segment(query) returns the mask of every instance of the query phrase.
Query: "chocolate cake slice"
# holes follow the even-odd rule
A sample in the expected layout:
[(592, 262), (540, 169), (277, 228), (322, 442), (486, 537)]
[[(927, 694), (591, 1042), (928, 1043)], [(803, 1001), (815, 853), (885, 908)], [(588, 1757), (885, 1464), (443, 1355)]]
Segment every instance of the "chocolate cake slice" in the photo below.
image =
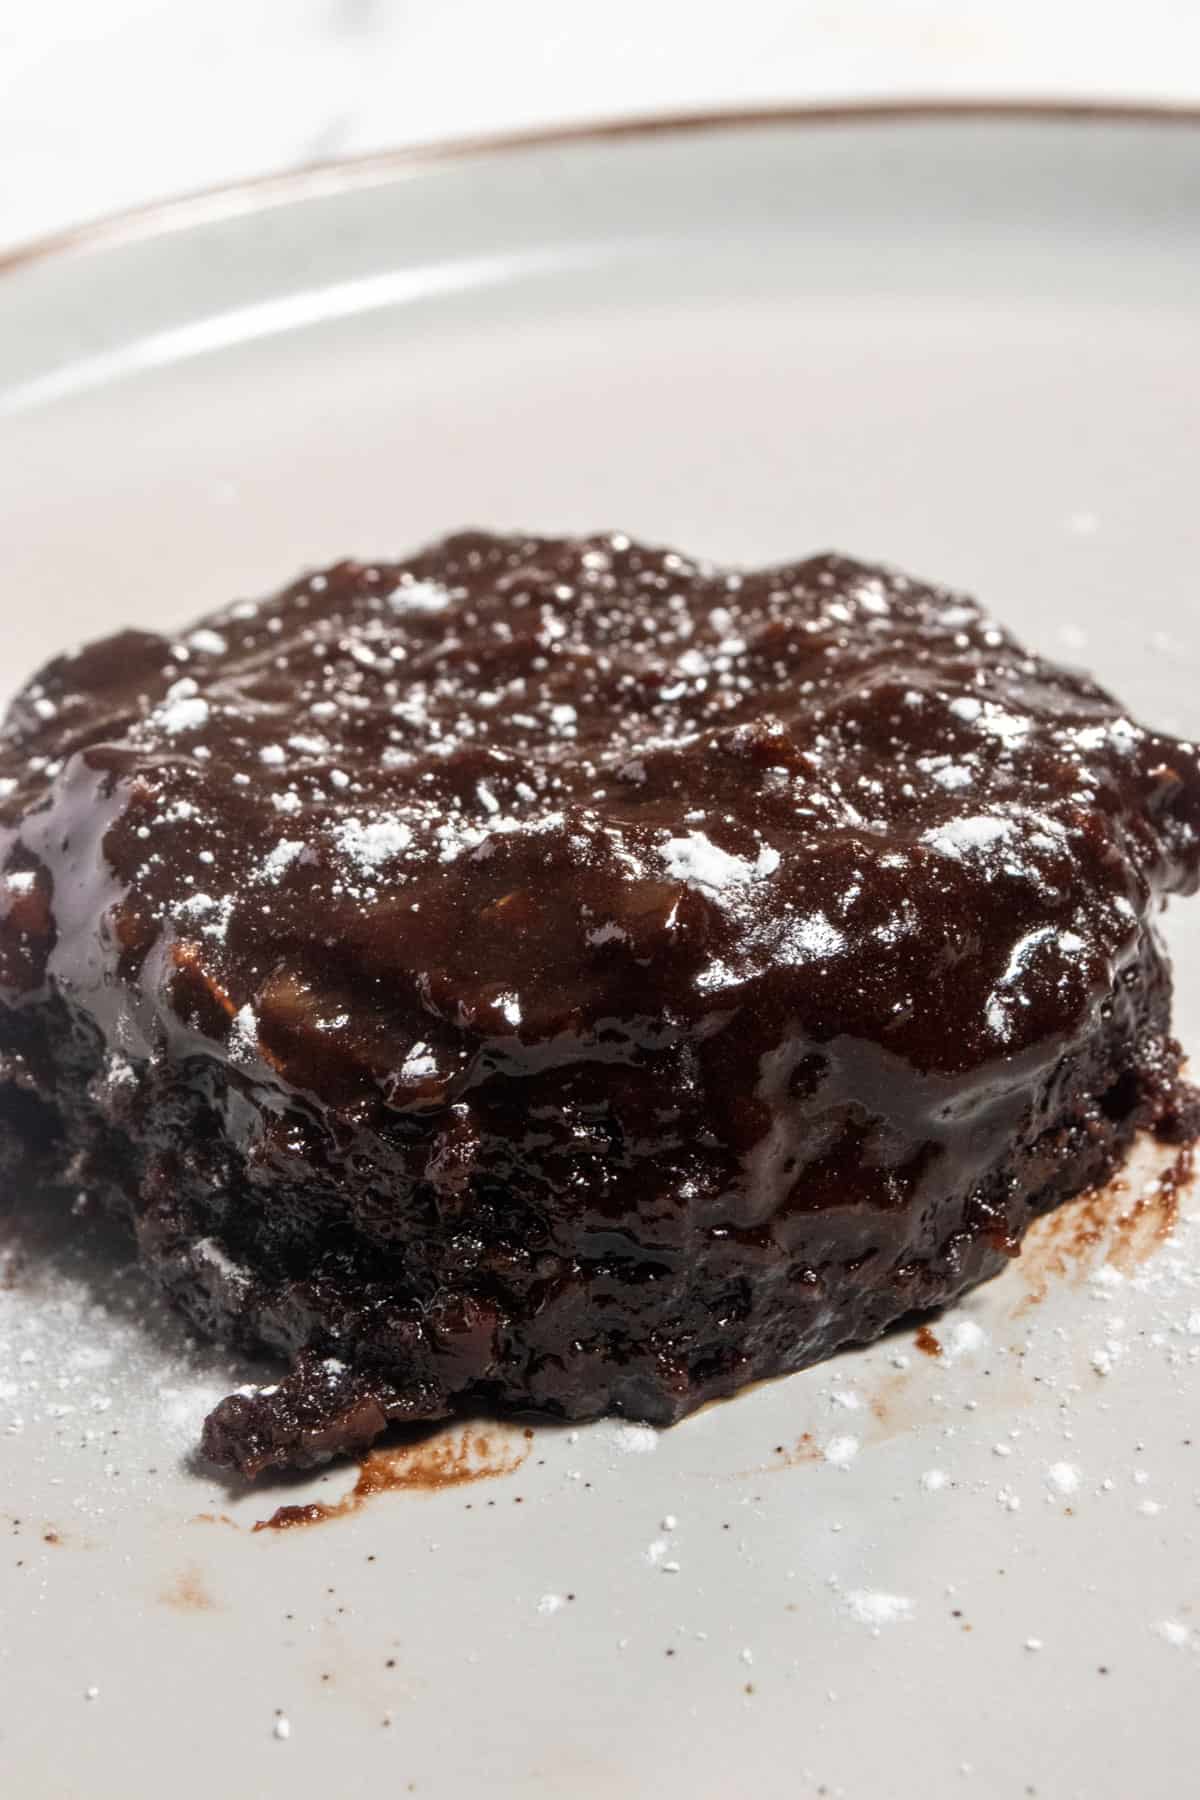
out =
[(968, 598), (836, 555), (740, 574), (611, 536), (569, 541), (463, 533), (395, 566), (345, 562), (260, 603), (240, 602), (176, 637), (129, 630), (51, 663), (13, 703), (0, 743), (0, 1113), (8, 1168), (85, 1188), (130, 1223), (147, 1269), (202, 1331), (287, 1360), (282, 1381), (223, 1400), (204, 1431), (208, 1455), (251, 1474), (362, 1447), (393, 1422), (435, 1419), (464, 1404), (668, 1421), (755, 1378), (799, 1368), (997, 1272), (1035, 1215), (1109, 1176), (1138, 1127), (1183, 1140), (1198, 1124), (1169, 1024), (1170, 975), (1155, 923), (1165, 894), (1194, 891), (1200, 872), (1200, 761), (1196, 746), (1143, 730), (1093, 681), (1025, 653)]

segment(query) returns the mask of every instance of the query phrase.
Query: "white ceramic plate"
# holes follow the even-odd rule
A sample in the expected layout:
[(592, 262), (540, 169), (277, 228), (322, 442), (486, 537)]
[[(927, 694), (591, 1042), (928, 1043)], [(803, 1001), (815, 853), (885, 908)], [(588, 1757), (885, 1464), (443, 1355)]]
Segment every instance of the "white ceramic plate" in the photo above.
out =
[[(1200, 379), (1200, 129), (1179, 119), (914, 113), (602, 134), (359, 166), (166, 211), (14, 264), (0, 281), (0, 479), (3, 485), (5, 683), (69, 640), (129, 622), (172, 622), (341, 554), (397, 554), (450, 527), (621, 528), (717, 558), (764, 561), (834, 545), (972, 588), (1041, 648), (1088, 663), (1154, 721), (1200, 729), (1197, 462)], [(1200, 1347), (1200, 1238), (1157, 1193), (1117, 1233), (1113, 1260), (1077, 1208), (1052, 1225), (1013, 1271), (934, 1326), (943, 1355), (921, 1355), (910, 1334), (706, 1411), (671, 1432), (494, 1428), (472, 1453), (490, 1473), (473, 1483), (379, 1493), (350, 1515), (290, 1533), (249, 1531), (278, 1504), (346, 1492), (353, 1469), (301, 1487), (233, 1494), (187, 1461), (202, 1411), (241, 1371), (187, 1341), (109, 1240), (20, 1217), (8, 1226), (0, 1307), (0, 1784), (14, 1798), (238, 1795), (621, 1796), (978, 1796), (1153, 1800), (1190, 1791), (1200, 1749), (1200, 1434), (1193, 1400)], [(1200, 907), (1172, 918), (1181, 1036), (1200, 1041)], [(1106, 1217), (1140, 1202), (1145, 1170), (1106, 1204)]]

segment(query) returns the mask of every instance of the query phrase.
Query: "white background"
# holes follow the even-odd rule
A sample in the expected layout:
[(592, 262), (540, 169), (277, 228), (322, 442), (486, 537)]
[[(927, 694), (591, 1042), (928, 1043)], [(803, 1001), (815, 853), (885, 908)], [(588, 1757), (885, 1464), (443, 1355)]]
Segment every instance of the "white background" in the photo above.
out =
[(650, 111), (760, 102), (890, 95), (1048, 95), (1200, 101), (1200, 0), (790, 0), (412, 0), (0, 0), (0, 247), (86, 218), (181, 191), (327, 157), (456, 135)]

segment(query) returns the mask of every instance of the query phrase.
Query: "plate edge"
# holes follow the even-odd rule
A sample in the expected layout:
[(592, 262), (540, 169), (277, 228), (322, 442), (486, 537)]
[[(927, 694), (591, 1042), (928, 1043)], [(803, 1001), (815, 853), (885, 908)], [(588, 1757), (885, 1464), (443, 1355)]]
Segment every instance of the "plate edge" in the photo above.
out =
[(696, 135), (734, 130), (824, 127), (845, 125), (953, 123), (972, 120), (1037, 124), (1200, 126), (1200, 106), (1175, 102), (1012, 98), (904, 98), (672, 112), (611, 118), (518, 131), (467, 136), (320, 161), (199, 189), (122, 210), (58, 230), (0, 252), (0, 278), (45, 261), (87, 255), (306, 198), (380, 185), (392, 179), (414, 177), (453, 162), (589, 143), (620, 143), (643, 137)]

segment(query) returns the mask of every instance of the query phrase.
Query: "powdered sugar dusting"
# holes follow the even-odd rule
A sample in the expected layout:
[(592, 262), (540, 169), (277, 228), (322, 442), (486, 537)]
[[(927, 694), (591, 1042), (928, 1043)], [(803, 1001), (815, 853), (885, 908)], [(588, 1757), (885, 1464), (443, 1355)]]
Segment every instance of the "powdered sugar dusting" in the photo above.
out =
[(684, 836), (671, 838), (662, 846), (661, 853), (667, 874), (713, 893), (768, 876), (778, 868), (780, 859), (777, 851), (766, 845), (761, 846), (753, 860), (723, 851), (702, 832), (694, 830)]
[(1080, 1485), (1080, 1473), (1077, 1467), (1065, 1461), (1060, 1461), (1051, 1465), (1047, 1472), (1047, 1479), (1051, 1487), (1060, 1494), (1069, 1495), (1077, 1492)]
[(175, 736), (202, 728), (208, 721), (210, 708), (208, 700), (193, 693), (178, 693), (167, 699), (154, 715), (154, 721), (160, 730), (170, 736)]
[(616, 1422), (606, 1428), (605, 1436), (613, 1448), (623, 1453), (646, 1454), (658, 1449), (659, 1433), (649, 1426), (620, 1422)]
[(432, 580), (410, 579), (398, 585), (388, 596), (388, 603), (392, 610), (399, 614), (410, 613), (437, 613), (445, 610), (451, 604), (452, 596), (444, 586)]
[(336, 837), (340, 849), (367, 874), (374, 874), (381, 866), (399, 856), (411, 845), (413, 838), (412, 828), (402, 820), (383, 818), (365, 822), (357, 818), (349, 818), (337, 829)]
[(854, 1589), (845, 1595), (845, 1604), (850, 1616), (860, 1623), (877, 1628), (911, 1620), (915, 1610), (912, 1600), (905, 1596), (869, 1589)]
[(846, 1434), (833, 1437), (826, 1445), (824, 1451), (825, 1460), (836, 1467), (846, 1468), (856, 1459), (859, 1449), (859, 1440), (855, 1436)]

